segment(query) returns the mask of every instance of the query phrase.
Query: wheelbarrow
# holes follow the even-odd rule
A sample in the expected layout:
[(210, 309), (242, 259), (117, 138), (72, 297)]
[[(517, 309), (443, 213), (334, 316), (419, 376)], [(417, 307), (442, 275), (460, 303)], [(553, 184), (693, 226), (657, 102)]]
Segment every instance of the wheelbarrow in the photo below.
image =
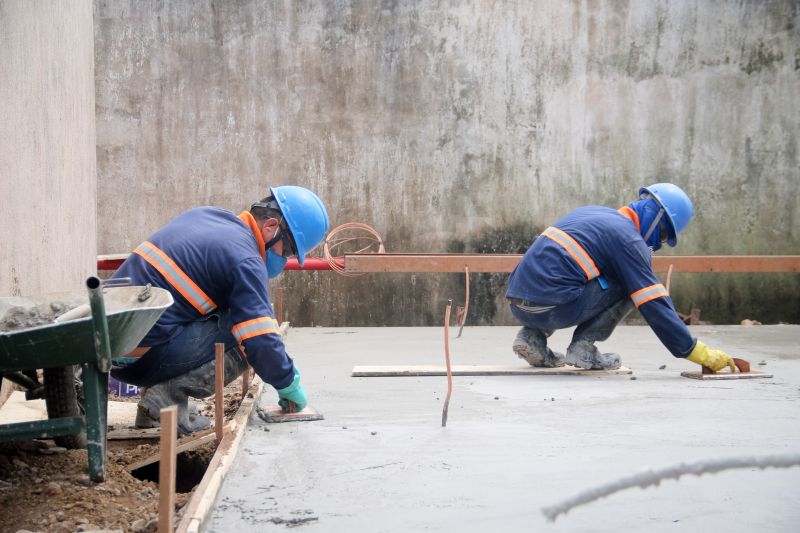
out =
[[(169, 292), (160, 288), (133, 286), (106, 286), (95, 276), (86, 280), (87, 291), (78, 291), (53, 293), (27, 298), (0, 298), (0, 376), (21, 385), (27, 390), (26, 399), (44, 396), (49, 420), (34, 421), (0, 425), (0, 441), (39, 438), (54, 438), (57, 444), (72, 448), (87, 447), (90, 478), (97, 483), (105, 478), (108, 384), (111, 360), (132, 352), (173, 300)], [(37, 369), (42, 369), (43, 383), (39, 381)], [(77, 379), (76, 368), (82, 371), (81, 380)]]

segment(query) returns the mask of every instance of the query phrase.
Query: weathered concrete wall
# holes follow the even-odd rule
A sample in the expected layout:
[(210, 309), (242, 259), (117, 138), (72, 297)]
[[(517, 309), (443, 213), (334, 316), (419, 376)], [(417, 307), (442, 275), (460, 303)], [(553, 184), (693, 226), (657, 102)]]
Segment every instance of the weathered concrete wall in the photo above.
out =
[[(181, 210), (207, 202), (239, 210), (264, 193), (267, 184), (297, 183), (317, 190), (327, 203), (335, 225), (350, 221), (368, 222), (385, 237), (388, 250), (425, 252), (524, 249), (536, 231), (573, 207), (589, 203), (618, 206), (632, 199), (641, 184), (671, 180), (686, 188), (699, 212), (677, 251), (683, 254), (800, 254), (800, 216), (798, 151), (800, 122), (800, 18), (797, 1), (575, 1), (571, 2), (481, 1), (152, 2), (109, 0), (96, 3), (96, 44), (100, 249), (104, 253), (126, 251)], [(289, 318), (300, 325), (439, 324), (445, 299), (463, 299), (461, 275), (373, 275), (355, 280), (324, 274), (286, 274)], [(800, 320), (798, 276), (683, 277), (673, 279), (678, 307), (698, 306), (712, 319)], [(501, 301), (503, 278), (487, 276), (474, 290), (473, 319), (484, 324), (510, 321)]]
[(3, 227), (0, 263), (0, 295), (22, 295), (55, 291), (81, 287), (87, 276), (95, 272), (97, 251), (96, 210), (95, 117), (93, 16), (91, 0), (34, 1), (0, 0), (0, 207), (0, 221)]

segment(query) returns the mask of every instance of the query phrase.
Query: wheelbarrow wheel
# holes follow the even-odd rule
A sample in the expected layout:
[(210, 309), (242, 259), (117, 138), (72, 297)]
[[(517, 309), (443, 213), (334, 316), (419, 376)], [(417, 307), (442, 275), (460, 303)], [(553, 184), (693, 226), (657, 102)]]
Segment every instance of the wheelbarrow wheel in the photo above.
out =
[[(79, 375), (80, 367), (71, 365), (63, 367), (44, 369), (43, 373), (45, 398), (47, 413), (50, 419), (63, 417), (84, 415), (80, 400), (81, 392)], [(86, 432), (75, 435), (69, 435), (54, 437), (56, 445), (70, 449), (86, 448), (87, 443)]]

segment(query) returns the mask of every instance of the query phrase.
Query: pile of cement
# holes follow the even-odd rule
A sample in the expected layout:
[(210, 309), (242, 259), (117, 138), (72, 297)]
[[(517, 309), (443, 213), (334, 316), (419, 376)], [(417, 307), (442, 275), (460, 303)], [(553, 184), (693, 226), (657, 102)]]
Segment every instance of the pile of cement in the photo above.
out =
[(3, 298), (0, 302), (0, 332), (11, 332), (53, 323), (55, 318), (77, 306), (78, 305), (55, 301), (51, 302), (42, 306), (38, 306), (33, 301), (22, 298)]

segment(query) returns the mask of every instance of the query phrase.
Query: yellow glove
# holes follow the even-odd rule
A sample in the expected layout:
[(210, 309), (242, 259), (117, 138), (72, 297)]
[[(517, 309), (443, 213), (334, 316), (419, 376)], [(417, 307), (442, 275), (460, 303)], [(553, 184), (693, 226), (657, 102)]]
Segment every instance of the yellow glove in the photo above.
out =
[(723, 351), (711, 348), (702, 342), (698, 340), (694, 348), (687, 359), (700, 365), (707, 367), (716, 372), (726, 367), (730, 367), (732, 372), (736, 372), (736, 367), (733, 359)]

